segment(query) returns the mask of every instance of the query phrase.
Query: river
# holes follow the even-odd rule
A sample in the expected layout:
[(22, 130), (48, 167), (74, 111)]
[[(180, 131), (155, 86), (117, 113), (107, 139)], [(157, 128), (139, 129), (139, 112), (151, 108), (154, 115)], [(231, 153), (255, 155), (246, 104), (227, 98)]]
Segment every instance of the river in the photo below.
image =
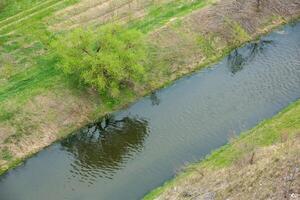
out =
[(0, 177), (0, 200), (133, 200), (142, 198), (146, 193), (174, 176), (186, 163), (198, 161), (217, 148), (227, 143), (229, 139), (254, 126), (263, 120), (272, 116), (292, 102), (300, 98), (300, 23), (292, 25), (288, 25), (262, 38), (256, 42), (250, 43), (234, 51), (220, 62), (210, 67), (178, 80), (168, 87), (140, 100), (126, 109), (116, 113), (97, 123), (86, 126), (70, 137), (54, 144), (29, 159), (22, 165)]

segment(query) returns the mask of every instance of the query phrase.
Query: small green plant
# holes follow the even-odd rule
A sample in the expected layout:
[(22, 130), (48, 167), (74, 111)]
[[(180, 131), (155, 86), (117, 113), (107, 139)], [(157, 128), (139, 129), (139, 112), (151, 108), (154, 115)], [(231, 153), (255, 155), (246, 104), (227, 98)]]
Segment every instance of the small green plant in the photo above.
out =
[(3, 148), (1, 155), (2, 159), (8, 161), (12, 159), (13, 157), (10, 151), (6, 146), (5, 148)]
[(250, 40), (250, 38), (251, 38), (247, 32), (239, 23), (229, 19), (225, 19), (226, 22), (228, 26), (232, 29), (234, 36), (235, 39), (239, 44), (246, 41)]
[(250, 39), (250, 37), (248, 33), (247, 33), (245, 29), (244, 29), (237, 23), (236, 22), (233, 26), (233, 29), (236, 36), (239, 41), (240, 42), (244, 42)]
[(0, 79), (4, 79), (7, 80), (13, 75), (15, 70), (13, 65), (8, 63), (7, 63), (2, 66), (0, 66)]
[(215, 47), (213, 46), (215, 46), (213, 42), (213, 38), (211, 37), (204, 37), (203, 35), (199, 35), (197, 39), (197, 42), (205, 56), (208, 58), (212, 56), (215, 52)]
[(59, 59), (58, 69), (60, 69), (67, 75), (74, 76), (82, 82), (91, 86), (99, 91), (101, 95), (113, 97), (119, 96), (120, 90), (126, 87), (132, 87), (136, 82), (140, 82), (145, 77), (145, 69), (144, 65), (146, 60), (146, 49), (143, 40), (143, 36), (139, 31), (132, 29), (127, 29), (119, 25), (113, 24), (103, 26), (95, 31), (90, 30), (76, 29), (69, 34), (58, 37), (51, 45)]
[(13, 117), (15, 113), (6, 111), (7, 110), (2, 110), (0, 107), (0, 113), (1, 111), (0, 116), (0, 121), (7, 121), (11, 119), (13, 118), (11, 117)]

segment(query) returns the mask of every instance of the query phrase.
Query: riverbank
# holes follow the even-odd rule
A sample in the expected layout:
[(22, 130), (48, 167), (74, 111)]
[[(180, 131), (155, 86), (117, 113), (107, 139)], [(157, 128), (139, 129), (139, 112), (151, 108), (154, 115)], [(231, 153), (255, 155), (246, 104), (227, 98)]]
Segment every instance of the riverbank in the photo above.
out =
[(264, 121), (254, 128), (244, 133), (239, 137), (234, 139), (228, 144), (215, 151), (201, 162), (188, 166), (183, 173), (179, 174), (176, 178), (168, 182), (163, 186), (154, 190), (144, 198), (145, 200), (158, 199), (223, 199), (298, 199), (300, 196), (299, 185), (300, 187), (300, 171), (299, 171), (300, 157), (300, 99), (272, 118)]
[[(146, 38), (153, 50), (152, 65), (156, 66), (148, 74), (147, 84), (136, 87), (134, 92), (127, 91), (115, 102), (108, 102), (104, 99), (99, 98), (93, 91), (77, 88), (67, 79), (54, 69), (52, 61), (46, 58), (45, 49), (40, 47), (40, 55), (34, 55), (34, 62), (24, 61), (20, 57), (20, 65), (25, 62), (30, 67), (21, 70), (7, 79), (1, 82), (0, 89), (1, 110), (0, 123), (1, 136), (0, 141), (1, 154), (0, 167), (2, 172), (15, 165), (25, 158), (56, 141), (67, 136), (73, 131), (94, 120), (108, 113), (119, 109), (154, 90), (164, 86), (184, 75), (190, 73), (218, 60), (234, 48), (250, 40), (255, 40), (258, 36), (266, 33), (275, 27), (288, 22), (299, 17), (299, 7), (296, 1), (290, 0), (290, 4), (283, 1), (265, 1), (257, 8), (255, 1), (239, 1), (225, 0), (220, 2), (204, 1), (207, 3), (197, 2), (184, 7), (172, 6), (165, 4), (144, 14), (141, 19), (128, 22), (129, 26), (136, 28), (146, 33)], [(18, 47), (11, 38), (6, 38), (9, 45), (2, 51), (7, 52), (5, 56), (14, 56), (15, 51), (26, 50), (31, 47)], [(52, 23), (50, 29), (59, 29), (60, 25), (54, 26), (61, 17), (59, 13), (55, 13), (55, 18)], [(9, 26), (5, 27), (2, 34), (9, 34)], [(68, 11), (73, 9), (80, 10), (75, 4), (75, 8), (69, 7)], [(90, 23), (81, 21), (78, 26)], [(36, 54), (38, 47), (33, 46), (33, 50)], [(26, 59), (33, 54), (25, 54)], [(41, 36), (41, 40), (46, 39)]]

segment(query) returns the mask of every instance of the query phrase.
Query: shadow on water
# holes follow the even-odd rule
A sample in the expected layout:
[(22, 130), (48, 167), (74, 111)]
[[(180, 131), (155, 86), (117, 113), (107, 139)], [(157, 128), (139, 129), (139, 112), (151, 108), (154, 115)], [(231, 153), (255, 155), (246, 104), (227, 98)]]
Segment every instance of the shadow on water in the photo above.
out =
[(64, 150), (71, 153), (74, 157), (74, 162), (72, 162), (72, 169), (71, 171), (72, 177), (79, 177), (81, 182), (88, 182), (91, 184), (99, 177), (107, 178), (111, 179), (116, 171), (122, 169), (122, 167), (130, 158), (134, 157), (134, 153), (140, 152), (143, 148), (143, 144), (148, 134), (148, 122), (145, 120), (127, 116), (122, 119), (118, 120), (111, 115), (107, 116), (101, 121), (85, 128), (78, 134), (63, 141), (61, 144)]
[(237, 72), (241, 71), (246, 64), (250, 62), (257, 56), (264, 53), (268, 46), (273, 45), (274, 45), (274, 41), (272, 40), (265, 40), (263, 39), (256, 42), (250, 43), (246, 46), (243, 48), (234, 50), (227, 58), (227, 63), (230, 70), (232, 74), (236, 74)]
[(161, 101), (157, 95), (156, 92), (152, 92), (150, 96), (150, 99), (152, 106), (158, 106), (159, 105)]

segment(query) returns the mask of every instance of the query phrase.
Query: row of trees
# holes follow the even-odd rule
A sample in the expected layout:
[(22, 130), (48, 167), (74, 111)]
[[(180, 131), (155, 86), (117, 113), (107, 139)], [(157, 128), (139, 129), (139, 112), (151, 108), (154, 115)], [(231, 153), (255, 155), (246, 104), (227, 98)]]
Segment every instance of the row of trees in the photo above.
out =
[(109, 24), (101, 27), (95, 30), (85, 30), (81, 28), (76, 29), (65, 35), (61, 35), (52, 42), (51, 46), (59, 58), (59, 62), (58, 67), (65, 73), (78, 79), (81, 83), (85, 83), (98, 90), (102, 95), (106, 95), (112, 97), (117, 97), (119, 94), (121, 89), (127, 87), (132, 87), (136, 83), (142, 81), (145, 76), (145, 64), (147, 56), (146, 49), (142, 33), (136, 30), (132, 30), (116, 24)]

